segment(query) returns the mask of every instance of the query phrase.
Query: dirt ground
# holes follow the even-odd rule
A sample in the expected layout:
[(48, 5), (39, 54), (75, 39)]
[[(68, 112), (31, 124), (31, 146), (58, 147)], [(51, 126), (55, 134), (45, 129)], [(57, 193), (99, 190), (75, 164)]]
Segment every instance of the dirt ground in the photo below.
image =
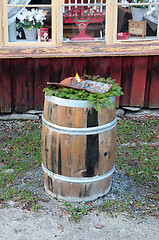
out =
[[(159, 240), (159, 219), (148, 216), (142, 219), (136, 214), (135, 218), (131, 218), (126, 214), (117, 215), (113, 214), (111, 218), (106, 212), (102, 212), (93, 207), (94, 206), (100, 206), (105, 200), (113, 197), (118, 198), (126, 191), (129, 196), (129, 192), (135, 191), (135, 197), (137, 197), (141, 192), (140, 186), (136, 186), (136, 183), (132, 180), (122, 171), (115, 171), (113, 178), (112, 189), (104, 198), (100, 198), (92, 203), (92, 208), (86, 215), (83, 215), (79, 222), (75, 222), (71, 221), (71, 216), (66, 209), (67, 208), (64, 202), (55, 199), (48, 196), (45, 191), (43, 185), (43, 178), (42, 167), (28, 171), (23, 178), (17, 178), (16, 180), (21, 187), (21, 184), (31, 191), (34, 191), (40, 198), (39, 204), (40, 208), (37, 212), (29, 211), (16, 206), (16, 202), (10, 201), (8, 203), (8, 207), (0, 209), (0, 240), (51, 240), (55, 239), (66, 240), (126, 240)], [(32, 185), (28, 184), (34, 179), (34, 184)], [(116, 190), (120, 188), (120, 192)], [(142, 190), (146, 192), (146, 188)], [(75, 202), (73, 206), (77, 206)]]
[(97, 211), (93, 211), (83, 217), (78, 223), (69, 221), (69, 215), (62, 212), (59, 204), (60, 203), (53, 199), (46, 203), (41, 202), (41, 209), (38, 213), (34, 213), (29, 211), (18, 208), (14, 208), (13, 203), (14, 202), (10, 202), (10, 207), (6, 208), (0, 210), (0, 240), (51, 240), (53, 239), (68, 240), (72, 239), (77, 240), (92, 240), (96, 239), (103, 240), (159, 240), (159, 224), (158, 220), (149, 217), (143, 220), (139, 218), (130, 219), (125, 215), (120, 215), (116, 217), (110, 217), (105, 213), (97, 214)]

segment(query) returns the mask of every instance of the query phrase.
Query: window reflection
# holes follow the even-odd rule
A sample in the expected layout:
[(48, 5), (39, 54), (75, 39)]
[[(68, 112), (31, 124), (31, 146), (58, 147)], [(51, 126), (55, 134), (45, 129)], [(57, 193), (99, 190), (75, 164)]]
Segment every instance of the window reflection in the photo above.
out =
[(106, 5), (106, 1), (104, 0), (66, 0), (64, 1), (63, 2), (63, 41), (94, 41), (99, 40), (97, 41), (105, 40), (106, 35), (105, 32), (105, 27)]
[[(52, 1), (50, 0), (8, 0), (7, 2), (8, 8), (7, 6), (8, 16), (8, 41), (10, 42), (23, 41), (31, 41), (48, 42), (52, 37), (52, 29), (51, 18), (52, 12), (51, 14), (51, 9), (48, 5), (52, 3)], [(27, 5), (29, 6), (27, 7), (21, 7), (15, 6), (17, 5)], [(40, 5), (35, 7), (30, 6), (28, 5), (33, 5), (32, 4)], [(45, 5), (47, 6), (40, 7), (41, 4)], [(9, 7), (9, 5), (15, 5), (14, 7)], [(30, 38), (28, 38), (28, 35), (30, 35)]]
[[(118, 12), (117, 33), (117, 39), (120, 40), (132, 41), (133, 40), (142, 40), (140, 39), (149, 40), (153, 40), (157, 39), (158, 18), (159, 12), (159, 7), (157, 3), (159, 3), (159, 1), (147, 0), (118, 0), (118, 3), (122, 4), (118, 6)], [(153, 2), (157, 4), (152, 5), (149, 5)], [(135, 5), (131, 5), (131, 3), (137, 4)], [(148, 3), (145, 6), (144, 3)]]

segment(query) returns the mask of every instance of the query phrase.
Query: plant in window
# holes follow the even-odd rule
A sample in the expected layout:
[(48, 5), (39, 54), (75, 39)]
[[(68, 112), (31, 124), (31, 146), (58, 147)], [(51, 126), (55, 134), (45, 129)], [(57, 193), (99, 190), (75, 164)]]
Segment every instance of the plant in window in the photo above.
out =
[(22, 12), (18, 14), (17, 18), (19, 19), (18, 27), (17, 27), (18, 29), (22, 27), (24, 31), (25, 35), (27, 41), (35, 41), (37, 37), (37, 28), (41, 28), (43, 24), (43, 20), (47, 19), (46, 18), (44, 12), (43, 14), (43, 10), (37, 9), (31, 9), (31, 11), (30, 11), (25, 8)]
[[(131, 3), (145, 3), (145, 1), (143, 0), (132, 0)], [(141, 5), (137, 5), (132, 7), (136, 8), (147, 8), (149, 6)]]
[[(131, 6), (132, 17), (134, 21), (142, 21), (144, 16), (145, 10), (148, 6), (142, 5), (133, 5), (135, 6)], [(137, 3), (135, 4), (144, 3), (146, 2), (143, 0), (132, 0), (131, 3)]]
[(43, 14), (43, 10), (34, 9), (30, 9), (32, 10), (30, 11), (26, 9), (25, 9), (19, 14), (18, 14), (17, 18), (19, 19), (18, 28), (23, 27), (21, 28), (26, 28), (30, 29), (35, 28), (41, 28), (43, 24), (43, 20), (47, 19), (46, 18), (44, 12)]

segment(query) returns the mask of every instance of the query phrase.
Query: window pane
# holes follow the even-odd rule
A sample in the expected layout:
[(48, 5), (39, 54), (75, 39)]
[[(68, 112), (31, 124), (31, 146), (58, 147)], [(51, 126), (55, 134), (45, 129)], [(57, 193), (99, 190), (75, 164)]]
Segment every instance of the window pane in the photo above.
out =
[(10, 5), (26, 5), (30, 4), (28, 5), (32, 4), (36, 4), (40, 5), (41, 4), (45, 5), (53, 3), (52, 2), (52, 0), (7, 0), (7, 4)]
[(7, 9), (8, 13), (8, 41), (11, 42), (17, 42), (15, 41), (22, 42), (27, 42), (25, 41), (33, 42), (37, 41), (42, 42), (46, 42), (51, 41), (52, 37), (52, 30), (51, 26), (52, 26), (51, 22), (52, 16), (51, 8), (49, 7), (37, 7), (26, 7), (14, 7), (9, 7), (9, 4)]
[(106, 0), (64, 0), (63, 3), (63, 40), (64, 42), (75, 41), (100, 41), (105, 40), (106, 36), (105, 26), (106, 12)]
[[(124, 41), (141, 40), (141, 39), (146, 40), (154, 40), (158, 39), (157, 34), (158, 23), (159, 5), (158, 7), (159, 2), (158, 2), (151, 0), (127, 0), (127, 4), (125, 1), (118, 0), (118, 13), (117, 34), (117, 39), (120, 40)], [(131, 5), (132, 3), (136, 5)], [(153, 6), (151, 5), (149, 4), (153, 4)]]

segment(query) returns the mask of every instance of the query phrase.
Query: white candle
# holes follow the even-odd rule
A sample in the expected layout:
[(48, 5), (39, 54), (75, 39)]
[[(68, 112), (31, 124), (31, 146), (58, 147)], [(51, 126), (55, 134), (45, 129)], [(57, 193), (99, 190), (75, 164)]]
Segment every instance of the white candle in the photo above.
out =
[(103, 36), (102, 35), (102, 30), (100, 30), (100, 38), (101, 40)]
[(88, 0), (88, 4), (90, 4), (90, 0)]
[[(102, 12), (102, 4), (100, 7), (100, 12)], [(101, 5), (103, 1), (101, 0)]]
[(94, 0), (95, 8), (96, 9), (97, 9), (96, 6), (96, 0)]
[[(72, 0), (69, 0), (68, 4), (69, 3), (70, 5), (71, 1)], [(71, 10), (71, 6), (69, 6), (68, 9)]]

